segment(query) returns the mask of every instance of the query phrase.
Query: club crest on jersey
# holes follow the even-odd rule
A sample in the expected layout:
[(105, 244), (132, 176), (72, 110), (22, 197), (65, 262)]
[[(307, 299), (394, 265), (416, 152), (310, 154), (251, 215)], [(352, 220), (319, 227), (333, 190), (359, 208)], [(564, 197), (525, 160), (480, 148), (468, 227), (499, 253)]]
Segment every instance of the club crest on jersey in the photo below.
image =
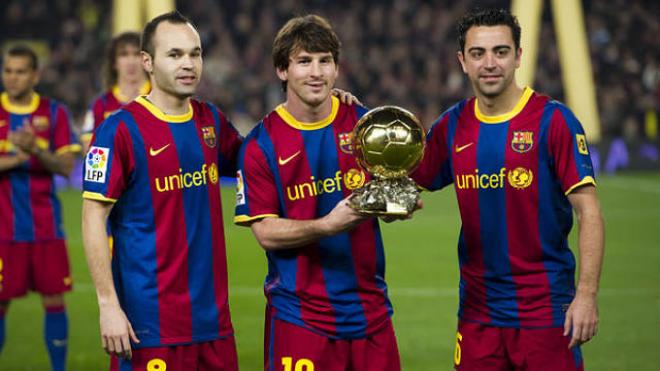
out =
[(47, 129), (49, 125), (49, 118), (45, 116), (34, 116), (32, 120), (32, 126), (38, 131), (43, 131)]
[(515, 152), (522, 153), (528, 152), (532, 148), (533, 144), (533, 132), (529, 131), (514, 131), (511, 143), (511, 147)]
[(352, 132), (344, 132), (346, 133), (342, 133), (338, 134), (339, 146), (341, 151), (347, 154), (351, 154), (353, 153), (352, 142)]
[(204, 141), (206, 145), (212, 148), (214, 148), (215, 147), (217, 142), (216, 138), (215, 129), (213, 126), (207, 126), (201, 128), (203, 136)]

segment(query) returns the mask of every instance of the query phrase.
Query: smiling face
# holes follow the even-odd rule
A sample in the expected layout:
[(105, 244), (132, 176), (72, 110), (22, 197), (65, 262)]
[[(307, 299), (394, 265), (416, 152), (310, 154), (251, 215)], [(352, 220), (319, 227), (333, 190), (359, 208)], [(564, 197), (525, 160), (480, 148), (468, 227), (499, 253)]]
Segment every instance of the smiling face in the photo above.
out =
[(317, 107), (330, 99), (333, 86), (338, 75), (338, 67), (331, 52), (315, 52), (311, 53), (304, 50), (294, 50), (290, 58), (288, 67), (285, 70), (277, 68), (277, 74), (281, 81), (285, 81), (287, 86), (287, 101), (298, 101), (309, 107)]
[(496, 26), (472, 26), (466, 33), (464, 50), (458, 52), (458, 58), (464, 73), (467, 74), (476, 95), (492, 98), (499, 96), (509, 88), (514, 86), (515, 71), (520, 65), (521, 49), (516, 50), (511, 30), (507, 25), (498, 25)]
[(153, 36), (154, 56), (142, 51), (142, 61), (144, 68), (152, 77), (152, 90), (159, 90), (169, 95), (182, 99), (188, 98), (194, 94), (201, 77), (202, 69), (202, 55), (201, 42), (198, 34), (189, 23), (173, 23), (165, 21), (158, 25)]

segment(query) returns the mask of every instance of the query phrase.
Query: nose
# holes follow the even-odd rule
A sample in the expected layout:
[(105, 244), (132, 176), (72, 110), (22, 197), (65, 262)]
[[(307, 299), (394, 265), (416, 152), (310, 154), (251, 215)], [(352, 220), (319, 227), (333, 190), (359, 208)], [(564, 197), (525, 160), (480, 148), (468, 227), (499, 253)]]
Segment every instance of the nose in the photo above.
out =
[(315, 77), (320, 77), (322, 74), (322, 70), (319, 61), (312, 61), (311, 66), (311, 75)]
[(490, 69), (492, 69), (496, 67), (496, 59), (494, 54), (492, 53), (486, 53), (485, 60), (485, 68)]
[(182, 58), (182, 68), (187, 69), (191, 69), (193, 68), (193, 64), (191, 56), (187, 54), (184, 54)]

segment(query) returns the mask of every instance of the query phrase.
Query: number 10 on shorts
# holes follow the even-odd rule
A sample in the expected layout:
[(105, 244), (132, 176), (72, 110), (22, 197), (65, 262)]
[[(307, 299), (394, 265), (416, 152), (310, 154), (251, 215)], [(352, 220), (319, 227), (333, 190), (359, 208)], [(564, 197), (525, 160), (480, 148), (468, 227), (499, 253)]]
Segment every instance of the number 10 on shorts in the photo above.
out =
[(312, 361), (308, 359), (303, 358), (296, 360), (294, 365), (293, 357), (282, 357), (282, 364), (284, 368), (284, 371), (314, 371), (314, 365)]

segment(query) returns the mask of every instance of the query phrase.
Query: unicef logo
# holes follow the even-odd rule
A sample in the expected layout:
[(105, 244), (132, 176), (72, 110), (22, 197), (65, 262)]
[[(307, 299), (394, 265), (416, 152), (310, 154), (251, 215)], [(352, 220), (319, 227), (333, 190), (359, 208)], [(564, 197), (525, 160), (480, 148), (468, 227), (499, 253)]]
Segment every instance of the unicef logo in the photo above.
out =
[(360, 188), (364, 185), (366, 176), (363, 171), (353, 168), (352, 168), (346, 172), (343, 177), (344, 183), (346, 187), (350, 190), (354, 190), (355, 189)]
[(105, 151), (101, 148), (95, 147), (88, 153), (87, 158), (87, 164), (93, 169), (97, 169), (104, 168), (107, 160), (107, 155)]
[(533, 174), (531, 170), (526, 169), (522, 167), (518, 167), (508, 172), (508, 180), (511, 186), (517, 189), (523, 189), (528, 187), (532, 183), (533, 179)]
[(219, 174), (217, 165), (214, 162), (209, 168), (208, 173), (210, 182), (215, 185), (218, 181)]

